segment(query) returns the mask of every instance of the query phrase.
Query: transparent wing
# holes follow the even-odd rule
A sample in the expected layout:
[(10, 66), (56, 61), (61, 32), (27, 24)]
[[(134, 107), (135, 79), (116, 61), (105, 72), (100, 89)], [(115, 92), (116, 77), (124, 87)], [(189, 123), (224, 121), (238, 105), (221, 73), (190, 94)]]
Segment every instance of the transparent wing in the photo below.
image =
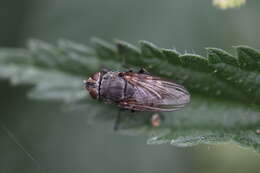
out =
[(182, 86), (172, 82), (163, 79), (158, 77), (151, 76), (146, 74), (142, 74), (129, 72), (125, 72), (122, 76), (128, 83), (134, 86), (136, 91), (132, 97), (122, 102), (123, 107), (130, 109), (136, 110), (153, 111), (172, 111), (177, 110), (185, 106), (190, 100), (190, 95), (188, 91)]

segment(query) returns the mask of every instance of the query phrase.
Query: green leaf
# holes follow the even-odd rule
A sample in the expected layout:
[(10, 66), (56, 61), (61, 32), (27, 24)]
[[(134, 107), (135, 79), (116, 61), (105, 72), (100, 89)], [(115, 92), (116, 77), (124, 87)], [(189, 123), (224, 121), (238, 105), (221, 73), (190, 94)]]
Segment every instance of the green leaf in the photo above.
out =
[(172, 64), (176, 65), (180, 65), (181, 63), (180, 57), (180, 53), (175, 50), (171, 49), (162, 49), (163, 53), (167, 58), (168, 61)]
[(260, 152), (260, 68), (260, 53), (256, 50), (247, 46), (236, 46), (237, 57), (217, 48), (207, 48), (207, 56), (192, 54), (182, 54), (172, 49), (161, 48), (147, 41), (140, 41), (138, 47), (123, 41), (117, 40), (115, 44), (111, 44), (100, 39), (93, 38), (90, 47), (67, 40), (59, 40), (56, 46), (37, 40), (31, 40), (26, 48), (0, 48), (0, 78), (9, 79), (13, 85), (24, 84), (29, 84), (34, 86), (28, 95), (34, 99), (62, 101), (66, 103), (66, 110), (87, 113), (86, 118), (97, 126), (108, 122), (111, 131), (117, 112), (116, 106), (103, 104), (89, 98), (88, 94), (85, 90), (82, 81), (90, 75), (104, 67), (114, 70), (122, 69), (122, 64), (137, 70), (143, 66), (153, 75), (169, 79), (185, 86), (191, 92), (191, 103), (183, 110), (167, 113), (161, 113), (165, 118), (160, 127), (155, 128), (150, 125), (151, 112), (124, 112), (120, 125), (120, 133), (129, 135), (148, 134), (150, 138), (146, 143), (153, 144), (161, 144), (166, 143), (178, 146), (189, 146), (204, 143), (234, 142), (246, 147), (250, 147)]
[(220, 49), (214, 48), (208, 48), (206, 49), (208, 52), (209, 62), (212, 64), (219, 63), (223, 63), (235, 66), (239, 66), (238, 62), (236, 58), (230, 54)]
[(127, 66), (127, 64), (131, 64), (135, 66), (142, 65), (141, 63), (140, 65), (141, 60), (140, 59), (140, 50), (136, 47), (126, 42), (117, 40), (119, 41), (116, 41), (119, 57), (120, 57), (123, 63)]
[(201, 56), (190, 54), (186, 54), (181, 56), (180, 55), (181, 65), (184, 67), (192, 69), (198, 71), (207, 72), (211, 72), (212, 70), (212, 69), (208, 64), (208, 60), (205, 58)]
[(237, 49), (239, 61), (241, 65), (244, 69), (246, 69), (254, 71), (260, 71), (260, 54), (254, 49), (247, 46), (236, 46), (238, 47), (234, 47)]

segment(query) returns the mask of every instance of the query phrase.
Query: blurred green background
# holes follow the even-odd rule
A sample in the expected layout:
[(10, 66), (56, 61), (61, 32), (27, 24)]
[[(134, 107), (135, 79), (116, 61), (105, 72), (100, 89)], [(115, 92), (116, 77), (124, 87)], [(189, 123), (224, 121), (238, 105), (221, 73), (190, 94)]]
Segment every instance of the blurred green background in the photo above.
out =
[[(149, 0), (46, 0), (42, 1), (38, 0), (1, 0), (0, 11), (0, 46), (24, 47), (28, 38), (36, 38), (52, 43), (61, 38), (66, 38), (78, 42), (87, 44), (90, 38), (94, 36), (110, 41), (116, 38), (136, 44), (137, 41), (142, 39), (150, 41), (161, 47), (174, 48), (182, 52), (205, 54), (204, 47), (218, 47), (232, 52), (232, 45), (248, 45), (260, 50), (260, 43), (259, 30), (260, 26), (259, 17), (260, 1), (248, 1), (246, 5), (239, 9), (234, 9), (225, 11), (219, 10), (212, 6), (211, 0), (198, 1), (190, 0), (167, 0), (163, 1)], [(231, 171), (242, 172), (260, 172), (260, 155), (250, 150), (241, 148), (234, 144), (207, 145), (185, 148), (179, 148), (168, 145), (157, 145), (153, 146), (147, 145), (145, 136), (123, 136), (111, 131), (107, 131), (107, 127), (91, 125), (87, 122), (87, 113), (75, 114), (62, 109), (62, 104), (55, 102), (45, 102), (26, 99), (26, 93), (31, 86), (13, 87), (6, 81), (0, 81), (0, 114), (1, 126), (5, 125), (16, 137), (20, 142), (38, 161), (45, 172), (81, 173), (92, 172), (150, 172), (178, 172), (227, 173)], [(0, 173), (22, 173), (41, 172), (38, 167), (10, 138), (4, 131), (0, 129)]]

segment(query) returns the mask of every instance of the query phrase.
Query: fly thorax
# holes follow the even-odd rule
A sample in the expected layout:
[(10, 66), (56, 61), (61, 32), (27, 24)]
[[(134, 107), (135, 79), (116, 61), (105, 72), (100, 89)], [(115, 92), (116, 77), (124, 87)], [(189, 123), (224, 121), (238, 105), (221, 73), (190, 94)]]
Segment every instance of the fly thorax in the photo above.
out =
[(124, 95), (125, 81), (124, 79), (118, 76), (118, 72), (107, 72), (102, 78), (101, 84), (100, 87), (100, 99), (109, 102), (118, 102), (124, 99)]

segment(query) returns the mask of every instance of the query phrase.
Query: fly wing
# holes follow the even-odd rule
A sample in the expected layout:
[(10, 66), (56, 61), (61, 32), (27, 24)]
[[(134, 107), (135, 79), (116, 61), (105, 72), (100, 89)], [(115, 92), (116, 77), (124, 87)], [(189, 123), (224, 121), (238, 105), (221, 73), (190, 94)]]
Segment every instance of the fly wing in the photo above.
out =
[(130, 84), (135, 87), (135, 92), (132, 97), (122, 102), (123, 107), (130, 109), (136, 110), (151, 111), (172, 111), (177, 110), (185, 106), (190, 100), (190, 95), (188, 91), (182, 86), (168, 81), (158, 77), (151, 76), (146, 74), (142, 74), (129, 72), (125, 72), (122, 76)]

